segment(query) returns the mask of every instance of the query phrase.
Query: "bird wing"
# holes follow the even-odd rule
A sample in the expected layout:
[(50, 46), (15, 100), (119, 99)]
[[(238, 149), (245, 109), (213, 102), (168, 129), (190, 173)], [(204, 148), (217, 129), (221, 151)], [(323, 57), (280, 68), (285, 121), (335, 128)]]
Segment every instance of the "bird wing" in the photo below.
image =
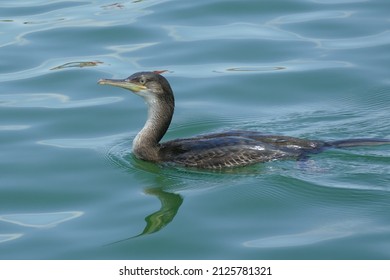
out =
[(262, 143), (249, 138), (237, 136), (226, 136), (224, 137), (198, 137), (195, 139), (182, 139), (174, 140), (169, 142), (163, 143), (161, 149), (164, 155), (164, 160), (186, 166), (210, 169), (217, 169), (231, 167), (236, 167), (283, 158), (297, 156), (296, 154), (276, 148), (266, 143)]

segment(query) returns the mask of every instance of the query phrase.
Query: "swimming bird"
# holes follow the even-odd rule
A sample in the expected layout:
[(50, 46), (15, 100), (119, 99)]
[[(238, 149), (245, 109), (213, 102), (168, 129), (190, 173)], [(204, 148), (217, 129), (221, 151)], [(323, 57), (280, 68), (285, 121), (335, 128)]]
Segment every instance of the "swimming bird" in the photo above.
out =
[(174, 163), (182, 166), (206, 169), (215, 169), (230, 168), (283, 159), (300, 159), (311, 153), (317, 153), (327, 148), (339, 148), (356, 146), (389, 144), (390, 140), (384, 139), (353, 139), (327, 142), (318, 140), (309, 140), (286, 136), (268, 135), (255, 131), (243, 131), (239, 130), (201, 135), (190, 138), (178, 139), (160, 143), (160, 141), (168, 130), (174, 111), (175, 103), (172, 89), (166, 78), (162, 76), (160, 71), (153, 72), (138, 72), (122, 80), (108, 79), (100, 79), (97, 84), (115, 86), (129, 90), (143, 98), (148, 107), (148, 116), (145, 125), (135, 138), (133, 142), (133, 153), (139, 159), (159, 163)]

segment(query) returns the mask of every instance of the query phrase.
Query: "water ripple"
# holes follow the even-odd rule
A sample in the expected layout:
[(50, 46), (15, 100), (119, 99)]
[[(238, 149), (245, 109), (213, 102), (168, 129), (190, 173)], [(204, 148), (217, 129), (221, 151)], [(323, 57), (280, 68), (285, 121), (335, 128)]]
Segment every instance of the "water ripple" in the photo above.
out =
[(134, 1), (125, 4), (117, 3), (99, 6), (95, 1), (90, 2), (76, 1), (55, 1), (55, 3), (48, 4), (44, 2), (21, 8), (19, 2), (2, 3), (2, 12), (0, 12), (0, 16), (5, 16), (8, 18), (1, 21), (6, 24), (7, 32), (0, 32), (3, 36), (0, 37), (0, 47), (14, 44), (19, 45), (23, 45), (31, 42), (25, 37), (33, 33), (68, 27), (80, 28), (80, 26), (93, 28), (110, 26), (127, 25), (137, 20), (137, 18), (154, 13), (149, 9), (153, 6), (168, 1), (156, 0), (150, 1)]
[(322, 12), (311, 14), (295, 15), (280, 17), (270, 21), (264, 25), (248, 23), (234, 23), (226, 25), (212, 26), (179, 26), (173, 25), (163, 27), (167, 30), (168, 35), (176, 41), (199, 41), (222, 40), (253, 40), (282, 41), (301, 41), (313, 43), (321, 48), (328, 49), (345, 49), (366, 48), (390, 44), (390, 31), (387, 30), (380, 33), (366, 36), (343, 39), (326, 39), (306, 37), (295, 32), (287, 31), (275, 26), (280, 24), (311, 21), (322, 17), (323, 18), (330, 17), (337, 18), (349, 17), (353, 12), (343, 12)]
[[(71, 61), (75, 61), (80, 59), (92, 62), (96, 62), (94, 57), (84, 57), (80, 58), (76, 57), (62, 57), (57, 59), (50, 59), (43, 62), (39, 65), (35, 67), (30, 68), (19, 71), (12, 72), (8, 72), (0, 75), (0, 82), (22, 80), (30, 78), (41, 77), (48, 73), (48, 70), (54, 70), (60, 64), (68, 63), (72, 63)], [(98, 64), (102, 64), (100, 61)]]
[(72, 138), (66, 139), (52, 139), (42, 140), (38, 141), (38, 144), (51, 146), (59, 148), (82, 149), (91, 149), (101, 151), (107, 150), (118, 142), (122, 141), (128, 134), (118, 134), (114, 135), (99, 137), (90, 138), (70, 139)]
[[(338, 239), (356, 235), (381, 232), (390, 233), (390, 227), (382, 227), (374, 226), (370, 223), (366, 221), (356, 220), (350, 220), (336, 223), (321, 225), (310, 230), (305, 231), (293, 234), (272, 236), (244, 242), (244, 246), (259, 248), (274, 248), (283, 247), (302, 246), (319, 243), (325, 241)], [(365, 231), (361, 229), (366, 229)]]
[(233, 39), (237, 40), (248, 39), (280, 40), (302, 40), (300, 36), (292, 32), (286, 31), (270, 26), (248, 23), (232, 23), (232, 24), (213, 26), (181, 26), (173, 25), (164, 27), (167, 31), (169, 36), (170, 36), (176, 41), (201, 41), (210, 40)]
[(27, 129), (31, 127), (30, 125), (0, 125), (0, 131), (14, 131)]
[(23, 236), (24, 235), (19, 233), (16, 233), (12, 234), (0, 234), (0, 243), (11, 241), (19, 238)]
[(30, 213), (14, 214), (4, 215), (0, 216), (0, 221), (7, 222), (18, 225), (26, 227), (32, 227), (36, 228), (49, 227), (57, 226), (58, 224), (80, 217), (85, 213), (78, 211), (73, 211), (71, 212), (62, 212), (40, 213)]
[(296, 60), (282, 61), (278, 62), (257, 64), (258, 63), (252, 63), (237, 65), (222, 63), (218, 64), (196, 65), (172, 65), (168, 66), (164, 65), (156, 66), (156, 69), (169, 69), (170, 72), (174, 72), (176, 76), (191, 77), (191, 78), (208, 77), (215, 75), (219, 76), (224, 75), (248, 74), (253, 73), (259, 74), (263, 73), (290, 72), (296, 72), (316, 70), (338, 68), (344, 68), (353, 67), (352, 63), (346, 61), (318, 60), (300, 60)]
[(120, 101), (124, 98), (120, 97), (108, 97), (94, 98), (82, 100), (72, 100), (67, 96), (62, 94), (52, 93), (41, 93), (39, 94), (6, 94), (0, 96), (0, 107), (27, 107), (50, 108), (69, 108), (88, 107), (93, 106), (104, 105)]
[(344, 18), (350, 17), (353, 13), (352, 11), (316, 11), (318, 12), (314, 12), (304, 13), (294, 14), (278, 17), (268, 22), (267, 21), (267, 25), (278, 25), (295, 23), (312, 21), (319, 20), (327, 19)]
[(386, 45), (390, 44), (390, 32), (389, 30), (376, 34), (367, 36), (350, 38), (346, 39), (321, 39), (317, 40), (319, 45), (319, 47), (327, 49), (351, 49), (366, 48), (379, 46)]

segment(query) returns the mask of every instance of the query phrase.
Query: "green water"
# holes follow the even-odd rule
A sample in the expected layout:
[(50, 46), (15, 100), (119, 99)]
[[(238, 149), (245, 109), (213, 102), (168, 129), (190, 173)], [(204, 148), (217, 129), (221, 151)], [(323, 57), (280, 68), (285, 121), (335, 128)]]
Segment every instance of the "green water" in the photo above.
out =
[(230, 129), (248, 129), (312, 139), (332, 140), (369, 137), (390, 138), (389, 110), (390, 106), (389, 52), (390, 46), (389, 1), (340, 0), (260, 1), (26, 1), (1, 1), (0, 15), (0, 259), (390, 259), (390, 147), (383, 146), (330, 150), (301, 161), (272, 162), (231, 171), (215, 172), (161, 166), (136, 160), (131, 153), (131, 142), (145, 120), (147, 109), (140, 98), (117, 88), (103, 87), (96, 84), (99, 78), (123, 78), (137, 71), (168, 70), (165, 74), (174, 89), (177, 106), (173, 122), (165, 140)]

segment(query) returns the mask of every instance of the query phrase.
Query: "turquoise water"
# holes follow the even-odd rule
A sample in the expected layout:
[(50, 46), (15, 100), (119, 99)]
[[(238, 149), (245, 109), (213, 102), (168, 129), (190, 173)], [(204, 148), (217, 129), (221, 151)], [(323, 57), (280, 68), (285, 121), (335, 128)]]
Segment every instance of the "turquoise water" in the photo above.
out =
[(383, 146), (330, 150), (300, 162), (292, 161), (274, 162), (223, 172), (213, 172), (161, 166), (136, 160), (131, 153), (131, 142), (145, 120), (147, 109), (140, 98), (117, 88), (96, 85), (98, 78), (123, 78), (137, 71), (164, 70), (176, 94), (177, 108), (166, 140), (198, 134), (233, 129), (248, 129), (313, 139), (332, 140), (367, 137), (390, 138), (389, 110), (390, 106), (390, 42), (389, 1), (338, 0), (260, 1), (28, 1), (1, 1), (0, 13), (0, 259), (390, 259), (390, 147)]

